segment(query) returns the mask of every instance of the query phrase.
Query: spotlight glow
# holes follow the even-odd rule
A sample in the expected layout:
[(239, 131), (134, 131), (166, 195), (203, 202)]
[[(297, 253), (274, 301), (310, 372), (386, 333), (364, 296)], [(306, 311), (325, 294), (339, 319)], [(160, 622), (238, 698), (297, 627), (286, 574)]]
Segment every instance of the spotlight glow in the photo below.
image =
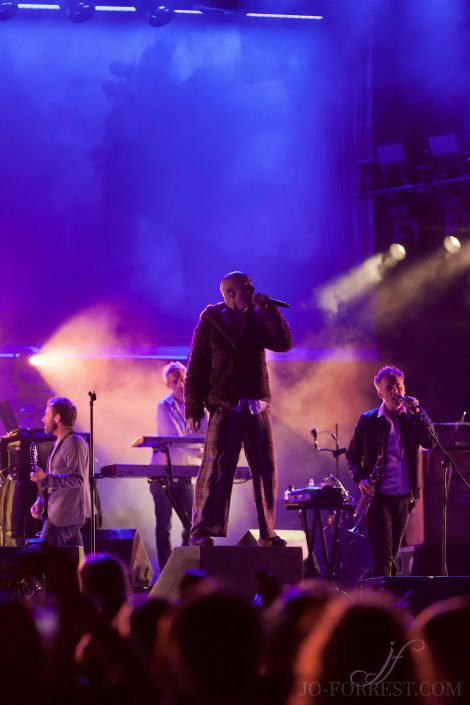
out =
[(41, 369), (50, 369), (64, 367), (71, 355), (64, 354), (60, 352), (49, 352), (47, 353), (39, 353), (32, 356), (29, 359), (30, 364)]
[(384, 273), (383, 254), (377, 254), (365, 260), (362, 264), (343, 275), (327, 283), (315, 291), (314, 294), (317, 304), (326, 313), (333, 316), (340, 311), (342, 307), (356, 301), (360, 296), (364, 295), (383, 279)]
[(444, 238), (443, 243), (445, 248), (448, 253), (454, 254), (460, 251), (462, 246), (460, 240), (454, 235), (449, 235)]
[(75, 360), (81, 357), (67, 350), (58, 349), (51, 351), (43, 352), (33, 355), (29, 358), (29, 363), (33, 366), (45, 371), (62, 370), (70, 370), (75, 363)]
[(389, 251), (391, 256), (396, 260), (400, 261), (405, 259), (407, 253), (405, 247), (400, 243), (395, 242), (390, 245)]
[(36, 367), (42, 367), (43, 365), (43, 357), (41, 354), (32, 355), (29, 359), (30, 364)]

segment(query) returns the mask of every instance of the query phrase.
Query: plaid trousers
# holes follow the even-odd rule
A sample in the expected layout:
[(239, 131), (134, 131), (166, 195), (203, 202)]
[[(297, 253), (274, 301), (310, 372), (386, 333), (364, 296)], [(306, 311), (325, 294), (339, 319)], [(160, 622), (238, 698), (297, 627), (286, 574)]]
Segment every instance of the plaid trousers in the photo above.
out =
[(271, 413), (269, 407), (259, 414), (252, 414), (246, 404), (240, 412), (223, 405), (218, 405), (211, 411), (201, 467), (196, 480), (191, 535), (204, 534), (215, 536), (227, 536), (227, 530), (231, 495), (235, 471), (242, 445), (243, 445), (252, 476), (254, 501), (256, 505), (260, 534), (264, 539), (275, 535), (274, 527), (276, 507), (277, 487), (277, 476), (271, 420)]

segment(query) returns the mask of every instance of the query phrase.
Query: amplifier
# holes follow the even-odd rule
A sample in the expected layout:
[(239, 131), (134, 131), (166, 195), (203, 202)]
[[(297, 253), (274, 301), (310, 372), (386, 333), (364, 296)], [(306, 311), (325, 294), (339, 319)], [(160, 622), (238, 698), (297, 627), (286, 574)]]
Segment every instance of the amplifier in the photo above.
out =
[[(429, 450), (421, 449), (418, 455), (418, 469), (422, 476), (421, 500), (417, 502), (416, 508), (410, 516), (406, 534), (406, 545), (414, 545), (424, 543), (439, 543), (441, 538), (442, 498), (443, 481), (442, 452), (438, 450)], [(453, 471), (450, 485), (448, 498), (447, 521), (447, 536), (449, 543), (470, 543), (470, 492), (457, 474)], [(470, 484), (470, 450), (453, 450), (448, 452), (464, 477)]]

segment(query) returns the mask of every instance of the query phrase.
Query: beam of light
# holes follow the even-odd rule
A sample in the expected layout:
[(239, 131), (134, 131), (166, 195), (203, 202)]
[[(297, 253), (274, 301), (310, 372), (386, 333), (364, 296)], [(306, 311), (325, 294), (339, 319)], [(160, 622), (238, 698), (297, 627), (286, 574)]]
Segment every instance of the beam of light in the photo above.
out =
[(36, 354), (30, 357), (29, 361), (31, 365), (42, 368), (53, 367), (67, 362), (73, 360), (181, 360), (186, 361), (189, 355), (189, 347), (177, 348), (173, 348), (174, 352), (157, 352), (154, 354), (148, 354), (133, 352), (128, 353), (98, 352), (87, 353), (79, 352), (70, 352), (57, 350)]
[[(98, 396), (94, 405), (95, 455), (97, 459), (97, 473), (101, 466), (112, 463), (130, 463), (146, 465), (150, 462), (150, 451), (131, 447), (132, 440), (141, 435), (156, 435), (155, 416), (157, 401), (169, 393), (161, 376), (165, 361), (146, 353), (147, 340), (140, 339), (134, 334), (124, 334), (128, 328), (125, 314), (111, 305), (98, 305), (82, 312), (62, 325), (40, 350), (36, 361), (41, 365), (37, 367), (53, 394), (71, 398), (78, 408), (77, 429), (89, 431), (89, 390), (93, 389)], [(153, 502), (146, 480), (120, 479), (119, 481), (99, 479), (99, 489), (105, 527), (134, 527), (138, 529), (150, 554), (155, 557), (155, 522)], [(138, 354), (139, 347), (145, 353), (138, 357), (125, 354), (130, 350)], [(104, 351), (115, 350), (115, 357), (110, 360)], [(175, 521), (174, 532), (178, 533), (180, 523)]]
[[(131, 448), (131, 443), (136, 437), (144, 435), (156, 436), (155, 415), (157, 402), (169, 393), (162, 378), (163, 360), (150, 359), (150, 354), (128, 360), (123, 354), (117, 359), (106, 359), (105, 355), (88, 357), (89, 351), (145, 349), (147, 338), (138, 339), (131, 331), (127, 336), (128, 324), (125, 313), (111, 305), (99, 305), (84, 311), (62, 325), (42, 348), (40, 354), (47, 363), (38, 369), (54, 395), (66, 396), (76, 404), (78, 411), (77, 429), (89, 431), (89, 390), (93, 389), (98, 396), (94, 406), (95, 455), (98, 460), (97, 467), (112, 463), (150, 464), (151, 450)], [(124, 479), (99, 479), (99, 490), (105, 528), (126, 526), (138, 529), (150, 554), (155, 557), (155, 525), (154, 506), (147, 480)], [(248, 482), (244, 487), (234, 488), (233, 511), (237, 518), (231, 525), (227, 542), (235, 542), (244, 526), (251, 526), (256, 517), (254, 507), (250, 500), (251, 487)], [(178, 521), (173, 521), (173, 540), (177, 545), (181, 529)]]
[[(85, 353), (81, 352), (71, 352), (55, 350), (44, 353), (33, 354), (28, 359), (29, 363), (37, 368), (50, 369), (65, 365), (71, 361), (100, 360), (130, 360), (152, 360), (171, 361), (178, 360), (184, 363), (188, 360), (190, 350), (189, 346), (178, 346), (166, 347), (162, 346), (155, 349), (155, 353), (147, 353), (135, 351), (130, 351), (126, 353), (109, 351)], [(371, 358), (371, 351), (367, 349), (361, 350), (350, 348), (343, 348), (324, 346), (293, 348), (286, 353), (278, 353), (268, 350), (265, 355), (269, 361), (290, 362), (316, 362), (322, 360), (347, 360), (356, 359), (367, 360)], [(2, 353), (0, 357), (19, 358), (25, 354), (19, 353)], [(372, 359), (375, 359), (375, 353), (373, 353)]]
[(38, 353), (29, 357), (29, 364), (42, 370), (64, 368), (77, 356), (57, 350), (58, 351), (50, 351), (46, 353)]
[[(270, 378), (276, 410), (276, 416), (282, 420), (276, 431), (276, 452), (280, 469), (285, 468), (285, 484), (302, 482), (303, 478), (319, 473), (318, 480), (331, 471), (331, 456), (327, 453), (313, 457), (313, 444), (309, 433), (311, 428), (333, 429), (339, 420), (341, 444), (346, 444), (351, 436), (356, 421), (362, 411), (373, 406), (375, 393), (371, 382), (374, 374), (381, 365), (378, 359), (365, 361), (350, 360), (346, 361), (326, 360), (311, 364), (298, 363), (289, 365), (285, 371), (279, 367), (270, 367)], [(348, 403), (340, 405), (341, 410), (338, 418), (338, 389), (347, 390)], [(312, 465), (307, 461), (308, 475), (302, 447), (311, 449)]]
[(199, 10), (179, 9), (175, 9), (174, 12), (176, 14), (184, 14), (197, 15), (201, 15), (204, 13), (200, 10)]
[(465, 272), (470, 270), (470, 242), (465, 242), (462, 246), (459, 257), (451, 256), (441, 248), (401, 271), (390, 284), (386, 281), (382, 284), (378, 301), (377, 317), (382, 333), (392, 329), (405, 312), (413, 309), (416, 313), (425, 306), (430, 306), (433, 301), (443, 295), (448, 287)]
[(342, 307), (355, 301), (360, 297), (368, 292), (382, 280), (387, 270), (396, 265), (397, 261), (380, 253), (367, 259), (360, 265), (346, 274), (340, 276), (317, 289), (314, 293), (317, 305), (326, 313), (332, 316), (336, 315)]
[(447, 252), (454, 254), (460, 251), (462, 247), (461, 242), (457, 236), (453, 235), (448, 235), (443, 239), (443, 244)]

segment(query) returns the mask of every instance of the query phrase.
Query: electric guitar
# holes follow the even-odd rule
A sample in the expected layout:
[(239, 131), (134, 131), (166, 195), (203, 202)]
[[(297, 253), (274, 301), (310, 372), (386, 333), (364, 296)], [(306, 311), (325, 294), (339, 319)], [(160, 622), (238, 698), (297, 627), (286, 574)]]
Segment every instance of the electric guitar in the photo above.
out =
[[(32, 470), (38, 467), (38, 451), (37, 446), (35, 442), (31, 442), (29, 450), (29, 457)], [(43, 515), (46, 507), (47, 496), (46, 489), (42, 481), (38, 481), (36, 482), (38, 493), (38, 497), (42, 503), (42, 513)]]

